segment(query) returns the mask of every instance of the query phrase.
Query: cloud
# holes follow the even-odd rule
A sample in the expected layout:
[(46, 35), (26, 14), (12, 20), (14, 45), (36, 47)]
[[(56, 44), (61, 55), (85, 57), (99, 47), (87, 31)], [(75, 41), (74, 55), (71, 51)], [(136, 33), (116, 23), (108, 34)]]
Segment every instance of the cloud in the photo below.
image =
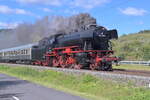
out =
[(15, 14), (19, 14), (28, 15), (32, 15), (32, 13), (28, 11), (23, 10), (25, 9), (21, 9), (15, 8), (17, 9), (9, 8), (9, 7), (4, 5), (0, 5), (0, 13), (7, 14), (13, 14), (11, 13)]
[(53, 12), (51, 9), (47, 8), (43, 8), (41, 9), (45, 12)]
[(12, 9), (8, 8), (10, 7), (4, 5), (0, 5), (0, 13), (6, 13), (4, 14), (11, 13), (13, 12)]
[(104, 4), (109, 2), (111, 0), (75, 0), (71, 2), (72, 5), (76, 7), (79, 7), (87, 9), (91, 9), (95, 7), (100, 6)]
[(19, 24), (19, 22), (9, 23), (4, 22), (0, 22), (0, 28), (9, 28), (7, 29), (12, 28), (14, 28), (18, 26)]
[(14, 13), (15, 12), (17, 14), (33, 14), (30, 12), (28, 12), (23, 9), (15, 9)]
[(69, 10), (71, 9), (65, 9), (63, 12), (67, 14), (75, 15), (73, 14), (79, 14), (79, 11), (78, 11), (74, 9)]
[(42, 4), (49, 5), (60, 6), (62, 2), (62, 0), (16, 0), (17, 2), (25, 4)]
[(74, 7), (78, 7), (87, 9), (91, 9), (95, 7), (100, 6), (104, 4), (109, 2), (110, 1), (112, 0), (16, 0), (17, 2), (25, 4), (42, 4), (46, 5), (59, 6), (65, 6)]
[(123, 9), (119, 9), (121, 12), (122, 13), (126, 15), (137, 16), (142, 16), (146, 14), (148, 12), (146, 10), (138, 8), (130, 7)]
[(139, 25), (143, 25), (145, 23), (142, 21), (140, 21), (135, 24)]

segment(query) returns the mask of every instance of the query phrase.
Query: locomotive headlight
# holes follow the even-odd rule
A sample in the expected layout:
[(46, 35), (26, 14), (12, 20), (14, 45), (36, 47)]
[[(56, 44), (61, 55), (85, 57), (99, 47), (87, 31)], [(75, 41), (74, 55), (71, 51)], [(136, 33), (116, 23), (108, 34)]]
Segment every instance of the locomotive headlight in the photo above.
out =
[(100, 37), (104, 37), (107, 36), (103, 33), (105, 32), (101, 32), (101, 34), (100, 32), (98, 36)]
[(104, 30), (100, 30), (98, 31), (97, 32), (97, 36), (102, 37), (106, 37), (105, 31)]

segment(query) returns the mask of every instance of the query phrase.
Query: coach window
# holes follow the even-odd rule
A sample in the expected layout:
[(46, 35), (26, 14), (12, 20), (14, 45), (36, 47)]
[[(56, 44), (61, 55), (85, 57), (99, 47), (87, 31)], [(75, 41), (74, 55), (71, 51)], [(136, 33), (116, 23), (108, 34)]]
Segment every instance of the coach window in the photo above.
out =
[(8, 52), (6, 50), (6, 56), (8, 56)]
[(12, 51), (10, 51), (10, 57), (12, 55)]
[(24, 51), (26, 56), (26, 49)]
[(27, 56), (28, 51), (26, 48), (25, 53)]
[(25, 51), (21, 50), (21, 54), (25, 53), (23, 52)]
[(21, 50), (21, 54), (24, 54), (24, 50)]
[(28, 49), (26, 49), (26, 56), (28, 53)]
[(8, 51), (8, 56), (10, 56), (10, 51)]
[(6, 55), (7, 57), (9, 55), (7, 50)]
[(26, 50), (24, 50), (24, 54), (26, 54)]
[(9, 56), (9, 52), (7, 50), (6, 55), (7, 56)]
[(14, 50), (14, 55), (16, 55), (16, 52)]
[(9, 51), (9, 56), (11, 56), (11, 51)]
[(18, 56), (20, 52), (21, 54), (21, 50), (16, 50), (16, 53)]
[(16, 55), (18, 55), (18, 51), (16, 51)]
[(7, 52), (6, 50), (6, 56), (10, 55), (9, 54), (8, 50)]
[(11, 53), (12, 57), (14, 53), (13, 52), (12, 50)]
[(25, 50), (23, 50), (23, 56), (25, 54)]
[(14, 55), (16, 55), (16, 51), (14, 51)]
[(21, 53), (21, 50), (18, 50), (18, 55), (22, 54)]
[(28, 48), (26, 51), (26, 54), (28, 54)]
[(16, 55), (18, 55), (18, 51), (16, 51)]
[(12, 51), (12, 57), (14, 55), (14, 51)]
[(24, 49), (22, 53), (24, 54)]
[(19, 51), (21, 50), (17, 50), (17, 55), (20, 55), (21, 52)]
[(6, 56), (10, 55), (9, 54), (8, 50), (7, 52), (6, 50)]
[(23, 54), (25, 54), (25, 50), (23, 50)]

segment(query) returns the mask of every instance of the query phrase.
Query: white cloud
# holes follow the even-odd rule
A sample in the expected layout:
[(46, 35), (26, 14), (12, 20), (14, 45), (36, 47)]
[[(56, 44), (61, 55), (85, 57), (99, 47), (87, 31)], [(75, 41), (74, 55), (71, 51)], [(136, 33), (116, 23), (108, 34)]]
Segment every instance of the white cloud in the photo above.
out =
[(67, 9), (63, 11), (64, 13), (74, 15), (74, 14), (78, 14), (80, 12), (74, 9), (71, 10)]
[(28, 15), (32, 15), (32, 13), (28, 11), (23, 10), (25, 9), (21, 9), (15, 8), (17, 9), (9, 8), (9, 7), (4, 5), (0, 5), (0, 13), (7, 14), (12, 14), (10, 13), (17, 14), (21, 14)]
[(15, 9), (15, 13), (18, 14), (31, 14), (31, 13), (26, 11), (23, 9)]
[(138, 16), (142, 16), (146, 14), (148, 12), (146, 10), (138, 8), (129, 7), (124, 9), (119, 9), (121, 12), (122, 13), (126, 15)]
[(43, 8), (41, 9), (45, 12), (53, 12), (51, 9), (47, 8)]
[(100, 6), (104, 4), (109, 2), (110, 1), (112, 0), (16, 0), (17, 2), (25, 4), (42, 4), (47, 5), (60, 6), (64, 5), (65, 6), (74, 7), (78, 7), (87, 9), (91, 9), (95, 7)]
[(79, 7), (87, 9), (91, 9), (95, 7), (100, 6), (104, 4), (109, 2), (111, 0), (75, 0), (71, 2), (72, 5), (76, 7)]
[(8, 6), (2, 5), (0, 5), (0, 13), (6, 13), (4, 14), (8, 13), (12, 13), (13, 12), (12, 9), (11, 10)]
[(140, 21), (135, 24), (139, 25), (143, 25), (145, 23), (142, 21)]
[(12, 23), (0, 22), (0, 23), (0, 28), (14, 28), (18, 26), (20, 24), (17, 22)]
[(44, 4), (49, 5), (60, 6), (62, 2), (61, 0), (15, 0), (18, 2), (25, 4)]

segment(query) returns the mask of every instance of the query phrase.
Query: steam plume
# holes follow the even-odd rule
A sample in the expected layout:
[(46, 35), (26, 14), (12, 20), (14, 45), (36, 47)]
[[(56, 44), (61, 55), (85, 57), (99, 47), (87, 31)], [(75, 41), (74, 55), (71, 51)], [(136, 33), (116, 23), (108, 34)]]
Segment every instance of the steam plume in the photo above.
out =
[(14, 29), (10, 30), (7, 32), (1, 32), (0, 35), (1, 39), (0, 40), (0, 49), (5, 48), (13, 47), (15, 46), (22, 45), (30, 43), (37, 42), (42, 39), (42, 38), (51, 36), (52, 35), (60, 33), (60, 32), (63, 33), (67, 34), (71, 32), (78, 31), (82, 31), (85, 27), (87, 25), (92, 24), (96, 24), (96, 19), (92, 17), (87, 13), (83, 13), (69, 17), (55, 16), (47, 16), (39, 20), (38, 20), (33, 24), (27, 23), (23, 23), (19, 25)]

